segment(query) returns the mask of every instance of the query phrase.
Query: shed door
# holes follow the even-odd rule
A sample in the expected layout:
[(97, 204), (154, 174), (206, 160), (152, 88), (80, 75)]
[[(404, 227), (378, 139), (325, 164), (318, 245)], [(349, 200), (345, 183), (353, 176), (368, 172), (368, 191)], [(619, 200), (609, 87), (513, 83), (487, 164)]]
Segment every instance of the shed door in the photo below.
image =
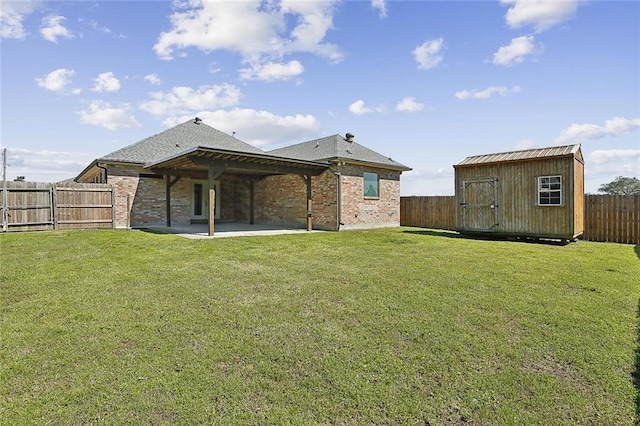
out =
[(498, 178), (482, 178), (462, 181), (462, 202), (461, 202), (463, 226), (463, 230), (490, 232), (495, 231), (498, 221)]

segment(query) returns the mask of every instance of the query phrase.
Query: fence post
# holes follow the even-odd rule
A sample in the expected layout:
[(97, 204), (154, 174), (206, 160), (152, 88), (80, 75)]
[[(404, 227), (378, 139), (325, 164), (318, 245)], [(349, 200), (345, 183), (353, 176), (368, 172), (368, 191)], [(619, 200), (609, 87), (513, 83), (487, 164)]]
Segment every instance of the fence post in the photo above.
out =
[(111, 190), (111, 208), (112, 224), (112, 228), (116, 228), (116, 209), (115, 192), (112, 185)]
[(50, 188), (50, 198), (51, 210), (50, 208), (51, 215), (51, 219), (54, 231), (58, 228), (58, 223), (57, 225), (58, 220), (57, 213), (57, 188), (55, 184), (52, 184)]
[(6, 173), (7, 163), (6, 159), (7, 153), (7, 148), (3, 148), (3, 175), (2, 180), (3, 178), (2, 195), (2, 231), (7, 233), (8, 228), (8, 224), (7, 201), (7, 190)]

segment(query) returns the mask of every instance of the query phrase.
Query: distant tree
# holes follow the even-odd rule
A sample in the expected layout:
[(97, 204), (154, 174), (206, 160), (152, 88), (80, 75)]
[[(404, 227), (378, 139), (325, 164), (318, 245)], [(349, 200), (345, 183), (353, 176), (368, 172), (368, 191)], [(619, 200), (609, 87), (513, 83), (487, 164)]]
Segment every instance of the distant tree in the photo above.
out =
[(640, 194), (640, 180), (636, 178), (632, 178), (620, 176), (618, 176), (611, 182), (601, 185), (598, 191), (606, 194), (617, 195), (635, 195)]
[(25, 176), (18, 176), (13, 180), (16, 182), (24, 182), (25, 180)]

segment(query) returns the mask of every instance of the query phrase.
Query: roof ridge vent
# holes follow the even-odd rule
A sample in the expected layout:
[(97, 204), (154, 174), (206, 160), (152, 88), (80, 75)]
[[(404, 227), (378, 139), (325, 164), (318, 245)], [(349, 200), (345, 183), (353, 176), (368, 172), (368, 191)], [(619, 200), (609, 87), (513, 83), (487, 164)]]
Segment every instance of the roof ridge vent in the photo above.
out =
[(346, 141), (350, 143), (352, 143), (354, 139), (355, 135), (354, 135), (350, 133), (346, 133), (345, 138)]

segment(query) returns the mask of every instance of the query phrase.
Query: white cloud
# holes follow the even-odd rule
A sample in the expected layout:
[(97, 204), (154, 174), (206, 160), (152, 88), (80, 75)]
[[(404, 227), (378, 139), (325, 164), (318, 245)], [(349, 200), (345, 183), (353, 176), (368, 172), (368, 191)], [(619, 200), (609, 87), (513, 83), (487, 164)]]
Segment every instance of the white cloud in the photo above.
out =
[(149, 94), (151, 100), (143, 102), (140, 107), (143, 110), (155, 115), (178, 115), (189, 114), (196, 111), (209, 110), (237, 105), (241, 96), (241, 92), (237, 87), (227, 84), (212, 86), (202, 86), (198, 89), (194, 89), (190, 87), (175, 87), (168, 92), (154, 92)]
[(374, 112), (381, 112), (385, 109), (382, 105), (375, 107), (369, 107), (365, 106), (364, 100), (358, 100), (354, 102), (349, 106), (349, 111), (357, 115), (362, 115)]
[(506, 87), (502, 86), (491, 86), (486, 89), (482, 90), (477, 90), (475, 89), (471, 91), (465, 90), (459, 91), (455, 93), (455, 97), (460, 100), (475, 99), (487, 99), (491, 98), (495, 94), (504, 97), (508, 96), (512, 94), (519, 93), (521, 90), (519, 86), (515, 86), (511, 88)]
[(102, 27), (95, 21), (90, 21), (89, 24), (91, 28), (97, 31), (102, 32), (108, 34), (112, 34), (112, 30), (110, 28), (106, 27)]
[[(319, 123), (313, 115), (305, 115), (301, 114), (281, 116), (265, 111), (235, 108), (228, 111), (224, 110), (210, 111), (199, 111), (194, 114), (203, 119), (204, 123), (220, 130), (228, 134), (233, 134), (241, 140), (256, 146), (260, 146), (310, 138), (316, 136), (319, 129)], [(193, 115), (170, 117), (162, 123), (169, 127), (176, 125), (193, 117)]]
[[(342, 60), (343, 54), (337, 46), (323, 41), (327, 32), (333, 27), (334, 1), (307, 1), (285, 0), (264, 2), (256, 0), (232, 2), (214, 2), (195, 0), (188, 3), (177, 4), (177, 9), (183, 9), (171, 15), (171, 30), (161, 33), (154, 47), (156, 54), (163, 59), (173, 59), (175, 53), (193, 46), (207, 53), (216, 50), (226, 50), (239, 53), (243, 62), (253, 64), (252, 68), (259, 70), (260, 66), (282, 60), (285, 55), (302, 52), (314, 54), (334, 62)], [(252, 73), (253, 78), (258, 78), (260, 73)]]
[(636, 129), (640, 128), (640, 118), (634, 119), (629, 119), (621, 117), (615, 117), (606, 121), (603, 127), (595, 124), (572, 124), (566, 129), (562, 131), (559, 137), (555, 138), (554, 142), (561, 143), (568, 143), (581, 142), (586, 140), (597, 139), (607, 136), (615, 136), (630, 132)]
[(52, 42), (57, 43), (59, 37), (69, 39), (76, 37), (65, 27), (61, 24), (67, 19), (63, 16), (55, 15), (50, 15), (42, 18), (40, 31), (43, 37), (47, 40)]
[(526, 56), (539, 53), (543, 50), (539, 47), (536, 47), (534, 43), (534, 36), (521, 36), (512, 39), (509, 45), (500, 47), (498, 51), (494, 53), (493, 62), (495, 65), (508, 66), (523, 62)]
[(588, 157), (588, 162), (591, 163), (599, 164), (617, 160), (637, 159), (640, 160), (640, 149), (615, 149), (613, 150), (596, 150), (591, 152)]
[(240, 78), (243, 80), (260, 80), (265, 81), (284, 80), (288, 80), (301, 74), (304, 72), (304, 67), (299, 61), (295, 60), (285, 63), (263, 63), (251, 64), (249, 68), (240, 69)]
[(508, 25), (512, 28), (520, 28), (526, 25), (532, 25), (537, 32), (541, 32), (549, 28), (565, 21), (573, 16), (577, 9), (579, 0), (500, 0), (504, 4), (511, 5), (506, 14), (505, 19)]
[(385, 0), (371, 0), (371, 6), (375, 9), (379, 11), (380, 18), (386, 18), (387, 16), (387, 8)]
[(51, 91), (57, 92), (61, 91), (71, 82), (71, 78), (75, 75), (75, 71), (68, 69), (60, 68), (49, 73), (41, 78), (35, 78), (36, 81), (39, 86)]
[(455, 186), (454, 179), (454, 171), (453, 167), (442, 167), (440, 168), (415, 168), (408, 172), (402, 174), (402, 186), (401, 191), (403, 196), (418, 195), (418, 196), (433, 195), (453, 195)]
[(94, 80), (95, 84), (91, 90), (95, 92), (116, 92), (120, 89), (121, 85), (119, 80), (115, 77), (113, 72), (106, 72), (98, 75)]
[(417, 102), (415, 97), (406, 97), (397, 104), (396, 109), (397, 111), (412, 112), (417, 112), (423, 110), (425, 105), (423, 103)]
[(25, 38), (26, 33), (22, 23), (25, 16), (34, 12), (38, 7), (41, 1), (23, 0), (21, 1), (0, 1), (0, 38), (19, 39)]
[(159, 78), (157, 74), (153, 73), (145, 76), (144, 76), (143, 80), (153, 85), (161, 85), (161, 79)]
[(116, 107), (106, 102), (98, 100), (93, 100), (89, 106), (88, 110), (83, 110), (79, 112), (80, 118), (83, 123), (106, 128), (110, 130), (116, 130), (122, 128), (140, 128), (141, 126), (130, 112), (130, 106), (126, 104)]
[(413, 52), (412, 52), (417, 63), (419, 69), (430, 69), (436, 66), (444, 59), (440, 53), (443, 46), (443, 38), (439, 38), (437, 39), (427, 40), (422, 44), (416, 47)]
[(43, 150), (33, 150), (7, 147), (7, 163), (8, 161), (7, 176), (8, 179), (13, 179), (18, 176), (25, 176), (27, 181), (38, 182), (56, 182), (76, 176), (94, 157), (86, 153)]

